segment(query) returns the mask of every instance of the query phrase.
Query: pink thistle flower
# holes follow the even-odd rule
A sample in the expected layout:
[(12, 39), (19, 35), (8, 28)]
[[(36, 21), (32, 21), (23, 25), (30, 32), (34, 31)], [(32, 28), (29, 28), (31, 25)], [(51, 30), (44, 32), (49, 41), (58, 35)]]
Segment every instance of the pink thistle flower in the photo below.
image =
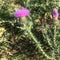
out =
[(59, 14), (58, 9), (54, 8), (56, 9), (53, 9), (52, 13), (52, 17), (55, 19), (58, 19)]
[(14, 13), (14, 16), (17, 18), (28, 16), (30, 15), (30, 11), (26, 8), (23, 8), (18, 10)]

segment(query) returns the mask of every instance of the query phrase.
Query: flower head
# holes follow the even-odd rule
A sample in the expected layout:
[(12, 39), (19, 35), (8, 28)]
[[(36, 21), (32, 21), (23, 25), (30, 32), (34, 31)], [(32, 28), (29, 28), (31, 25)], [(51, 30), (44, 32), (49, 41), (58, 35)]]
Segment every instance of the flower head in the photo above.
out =
[(52, 15), (53, 18), (58, 18), (59, 14), (58, 11), (59, 10), (55, 8), (54, 10), (53, 8)]
[(27, 8), (23, 8), (18, 10), (14, 13), (14, 15), (17, 19), (18, 18), (26, 16), (29, 16), (30, 14), (30, 12)]

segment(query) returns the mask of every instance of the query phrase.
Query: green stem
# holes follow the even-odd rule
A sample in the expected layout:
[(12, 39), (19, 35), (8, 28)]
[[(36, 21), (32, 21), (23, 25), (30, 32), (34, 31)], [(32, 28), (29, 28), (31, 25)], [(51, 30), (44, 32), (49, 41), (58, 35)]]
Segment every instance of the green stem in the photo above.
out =
[(31, 37), (34, 41), (39, 49), (46, 58), (49, 59), (53, 60), (55, 59), (47, 55), (43, 49), (42, 49), (41, 45), (35, 37), (31, 31), (27, 30)]
[(56, 41), (56, 26), (54, 26), (54, 42), (55, 48), (57, 46)]

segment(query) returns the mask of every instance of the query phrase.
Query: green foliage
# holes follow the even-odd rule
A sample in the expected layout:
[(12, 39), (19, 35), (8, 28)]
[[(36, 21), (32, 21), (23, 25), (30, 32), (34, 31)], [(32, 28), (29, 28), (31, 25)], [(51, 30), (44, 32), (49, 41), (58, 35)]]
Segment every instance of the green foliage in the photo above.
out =
[[(49, 60), (47, 59), (54, 60), (52, 59), (59, 60), (60, 58), (59, 59), (60, 52), (60, 40), (59, 42), (60, 38), (60, 27), (58, 27), (55, 25), (54, 24), (51, 28), (50, 25), (51, 17), (51, 13), (53, 8), (57, 8), (60, 9), (60, 6), (59, 5), (54, 3), (56, 1), (52, 0), (20, 0), (22, 1), (18, 0), (0, 0), (0, 28), (4, 28), (4, 30), (3, 30), (1, 35), (3, 36), (0, 36), (0, 57), (4, 56), (5, 55), (7, 56), (8, 60), (28, 60), (28, 56), (31, 60), (37, 59), (38, 60), (44, 60), (42, 59)], [(27, 20), (25, 20), (25, 22), (24, 21), (22, 25), (22, 23), (21, 19), (18, 18), (17, 20), (14, 16), (14, 12), (18, 9), (22, 7), (25, 7), (29, 9), (31, 13), (31, 14), (28, 18), (27, 16)], [(26, 21), (26, 24), (27, 23), (25, 28), (24, 25), (25, 24)], [(52, 27), (55, 26), (56, 26), (56, 28)], [(57, 43), (57, 47), (56, 45)]]

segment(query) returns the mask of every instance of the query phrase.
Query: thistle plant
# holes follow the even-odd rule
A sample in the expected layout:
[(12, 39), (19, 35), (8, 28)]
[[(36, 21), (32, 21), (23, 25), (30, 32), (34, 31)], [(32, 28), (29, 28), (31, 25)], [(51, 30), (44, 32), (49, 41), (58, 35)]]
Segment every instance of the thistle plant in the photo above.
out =
[[(21, 54), (17, 54), (20, 53), (21, 50), (20, 49), (23, 48), (22, 51), (24, 50), (24, 47), (27, 47), (27, 50), (29, 50), (29, 51), (26, 51), (26, 53), (27, 55), (31, 55), (31, 53), (29, 53), (31, 51), (33, 50), (34, 52), (33, 53), (34, 58), (33, 59), (30, 59), (30, 60), (35, 60), (35, 56), (38, 58), (36, 60), (60, 60), (60, 57), (59, 56), (60, 56), (60, 25), (59, 25), (59, 20), (58, 21), (59, 13), (58, 13), (58, 9), (56, 9), (55, 7), (58, 7), (56, 4), (54, 4), (54, 1), (51, 0), (22, 0), (20, 1), (20, 0), (14, 0), (12, 1), (12, 0), (9, 0), (7, 1), (7, 0), (2, 0), (0, 1), (1, 3), (0, 3), (0, 6), (1, 7), (0, 10), (1, 12), (0, 12), (0, 25), (1, 27), (4, 27), (5, 31), (3, 31), (3, 34), (2, 31), (0, 31), (2, 34), (1, 35), (0, 38), (1, 40), (0, 40), (0, 44), (1, 46), (0, 46), (0, 58), (2, 54), (2, 56), (5, 56), (6, 54), (7, 58), (9, 58), (8, 60), (12, 59), (11, 60), (15, 60), (16, 59), (16, 60), (20, 60), (21, 59), (21, 60), (29, 60), (29, 59), (25, 59), (25, 57), (22, 56)], [(50, 19), (50, 21), (52, 21), (52, 23), (50, 25), (47, 23), (47, 18), (49, 20), (48, 16), (50, 16), (51, 12), (52, 11), (52, 15), (51, 16), (52, 16), (52, 20)], [(21, 40), (20, 39), (24, 40), (24, 43), (21, 44), (21, 46), (20, 46)], [(44, 21), (42, 21), (42, 24), (40, 23), (40, 20), (42, 19)], [(28, 44), (32, 43), (34, 46), (31, 45), (31, 46), (28, 45)], [(37, 56), (35, 55), (36, 50), (38, 50), (36, 54), (39, 55)], [(27, 44), (25, 41), (28, 41), (29, 43)], [(36, 19), (38, 20), (38, 22), (35, 22)], [(41, 55), (40, 55), (42, 53), (42, 59), (40, 58), (41, 57)], [(29, 49), (29, 47), (32, 47), (32, 49)], [(22, 52), (24, 56), (25, 53), (24, 53), (25, 51), (24, 52)], [(21, 47), (22, 45), (24, 45), (24, 47)], [(15, 52), (17, 55), (15, 55)], [(10, 59), (9, 56), (11, 56)], [(45, 14), (47, 15), (45, 16)], [(36, 32), (38, 32), (37, 34)], [(24, 38), (26, 38), (26, 40)], [(26, 44), (25, 46), (24, 44)], [(34, 48), (35, 50), (33, 50)], [(23, 36), (23, 37), (20, 37)], [(24, 8), (24, 7), (26, 7)], [(19, 8), (21, 8), (19, 9)], [(14, 11), (16, 11), (14, 12)], [(40, 19), (40, 18), (42, 18)], [(48, 21), (50, 23), (49, 21)], [(38, 28), (36, 29), (36, 28)], [(42, 32), (40, 33), (40, 32)], [(27, 38), (27, 37), (29, 37)], [(42, 38), (42, 37), (44, 37)], [(18, 47), (16, 48), (16, 47)], [(36, 49), (35, 48), (36, 47)], [(13, 58), (14, 57), (14, 59)], [(20, 58), (20, 57), (22, 57)], [(60, 7), (59, 7), (60, 8)], [(53, 10), (52, 10), (53, 9)], [(14, 15), (13, 15), (14, 14)], [(17, 19), (16, 18), (17, 18)], [(31, 41), (30, 41), (31, 40)], [(27, 45), (27, 46), (26, 46)], [(28, 47), (27, 46), (28, 46)], [(28, 54), (27, 54), (28, 53)], [(39, 56), (40, 56), (40, 57)], [(29, 58), (29, 57), (28, 57)], [(45, 57), (46, 57), (46, 58)], [(44, 58), (45, 58), (45, 59)], [(4, 60), (4, 59), (3, 60)]]
[[(48, 43), (52, 49), (50, 50), (52, 51), (51, 55), (54, 59), (52, 60), (59, 60), (60, 58), (59, 59), (60, 50), (59, 52), (60, 46), (59, 48), (60, 44), (59, 46), (60, 41), (58, 40), (59, 38), (60, 33), (59, 35), (59, 29), (60, 29), (58, 17), (59, 17), (58, 9), (54, 8), (56, 9), (53, 9), (52, 14), (52, 18), (53, 22), (52, 20), (53, 24), (52, 22), (51, 26), (48, 27), (48, 26), (49, 25), (45, 26), (45, 33), (43, 33), (44, 38)], [(46, 33), (46, 31), (47, 31), (47, 32)], [(58, 42), (59, 42), (59, 43), (58, 44)]]
[[(24, 28), (25, 33), (27, 33), (27, 35), (29, 35), (33, 40), (35, 42), (37, 48), (38, 47), (38, 50), (42, 52), (43, 55), (45, 56), (47, 59), (50, 59), (50, 60), (56, 60), (56, 57), (55, 57), (55, 50), (58, 49), (57, 47), (59, 46), (57, 45), (56, 37), (57, 37), (57, 31), (56, 31), (57, 28), (56, 28), (56, 25), (53, 25), (54, 27), (51, 28), (53, 29), (53, 34), (52, 34), (52, 31), (51, 32), (52, 35), (53, 35), (52, 39), (53, 39), (53, 43), (51, 43), (51, 38), (49, 37), (49, 34), (47, 33), (48, 31), (50, 31), (49, 29), (50, 29), (50, 27), (48, 28), (45, 26), (45, 30), (47, 30), (45, 31), (46, 33), (45, 33), (45, 36), (43, 35), (43, 37), (45, 37), (46, 40), (52, 49), (52, 51), (54, 51), (54, 52), (51, 54), (51, 56), (50, 56), (43, 49), (40, 42), (39, 42), (38, 38), (32, 33), (31, 29), (32, 29), (33, 24), (31, 20), (30, 22), (27, 20), (27, 16), (29, 16), (30, 15), (30, 11), (27, 9), (26, 8), (22, 8), (22, 9), (18, 10), (15, 12), (14, 16), (17, 18), (21, 18), (21, 22), (23, 24), (23, 27), (21, 27), (23, 29)], [(55, 11), (55, 12), (53, 10), (52, 16), (54, 19), (58, 19), (58, 12)], [(54, 55), (52, 56), (53, 53), (54, 53)], [(55, 15), (55, 16), (54, 15)], [(56, 15), (57, 15), (57, 16)], [(47, 31), (47, 32), (46, 31)], [(44, 34), (44, 33), (43, 33)]]

